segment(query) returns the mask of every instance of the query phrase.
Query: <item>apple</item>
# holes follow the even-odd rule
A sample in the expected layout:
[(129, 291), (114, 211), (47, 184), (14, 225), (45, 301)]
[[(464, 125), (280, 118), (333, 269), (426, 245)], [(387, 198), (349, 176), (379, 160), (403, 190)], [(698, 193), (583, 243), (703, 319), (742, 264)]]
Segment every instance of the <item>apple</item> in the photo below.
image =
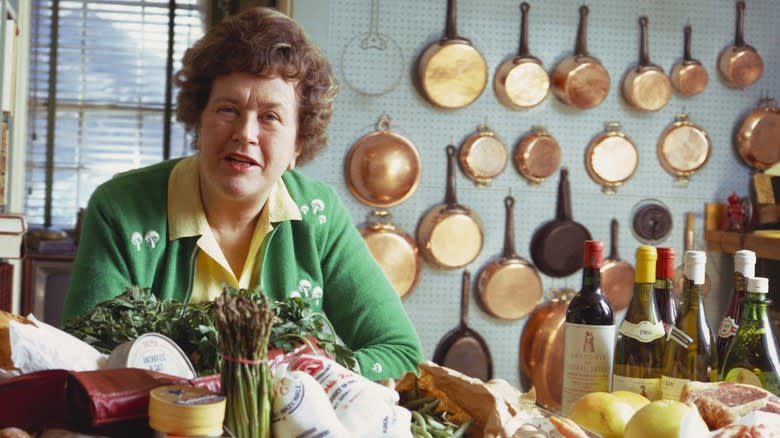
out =
[(650, 403), (638, 410), (628, 422), (625, 428), (624, 438), (668, 438), (691, 437), (706, 437), (709, 433), (709, 429), (699, 413), (696, 407), (679, 401), (662, 399)]
[(624, 390), (618, 390), (612, 392), (613, 395), (619, 398), (633, 407), (635, 412), (637, 411), (646, 405), (650, 403), (650, 400), (646, 397), (638, 393), (630, 391)]
[(601, 435), (605, 438), (619, 438), (623, 437), (626, 425), (635, 412), (634, 407), (617, 396), (607, 392), (592, 392), (582, 396), (572, 405), (568, 417), (583, 428)]

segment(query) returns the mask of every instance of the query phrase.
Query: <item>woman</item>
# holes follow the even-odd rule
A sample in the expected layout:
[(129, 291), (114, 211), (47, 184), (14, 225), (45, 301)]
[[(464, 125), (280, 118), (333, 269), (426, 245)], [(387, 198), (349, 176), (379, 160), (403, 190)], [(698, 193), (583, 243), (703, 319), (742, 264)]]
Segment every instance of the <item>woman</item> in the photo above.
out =
[(119, 174), (95, 190), (86, 211), (71, 283), (65, 302), (64, 320), (85, 312), (102, 301), (122, 293), (129, 284), (149, 288), (161, 298), (193, 302), (215, 299), (225, 284), (235, 287), (260, 287), (275, 300), (298, 295), (314, 298), (336, 329), (337, 334), (354, 353), (363, 375), (374, 380), (394, 378), (414, 369), (423, 358), (419, 339), (396, 293), (373, 258), (334, 190), (293, 170), (296, 165), (311, 161), (326, 143), (327, 127), (331, 118), (336, 88), (329, 62), (293, 20), (270, 8), (251, 8), (214, 26), (185, 55), (175, 81), (180, 88), (176, 116), (194, 136), (195, 155)]

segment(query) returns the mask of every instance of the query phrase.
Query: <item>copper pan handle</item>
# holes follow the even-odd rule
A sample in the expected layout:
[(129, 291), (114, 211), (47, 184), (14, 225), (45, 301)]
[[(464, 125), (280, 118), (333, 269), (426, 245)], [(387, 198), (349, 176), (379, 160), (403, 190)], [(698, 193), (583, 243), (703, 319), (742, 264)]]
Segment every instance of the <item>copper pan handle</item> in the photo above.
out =
[(575, 48), (575, 54), (582, 56), (590, 56), (590, 55), (587, 49), (587, 29), (589, 9), (585, 4), (580, 7), (580, 18), (579, 23), (576, 43)]
[(694, 61), (692, 57), (691, 50), (691, 41), (692, 29), (689, 24), (684, 27), (684, 58), (683, 58), (686, 63), (690, 63)]
[(649, 51), (648, 34), (648, 20), (647, 16), (642, 16), (639, 18), (640, 34), (640, 53), (639, 62), (640, 66), (646, 66), (650, 65)]
[(531, 6), (526, 2), (522, 2), (520, 6), (521, 14), (521, 25), (520, 40), (519, 45), (518, 56), (523, 57), (528, 57), (529, 53), (530, 53), (528, 43), (528, 13)]
[(619, 225), (617, 219), (613, 218), (610, 225), (610, 253), (608, 258), (611, 260), (618, 260), (618, 238), (619, 232), (618, 234)]
[(516, 200), (510, 195), (505, 198), (504, 202), (506, 210), (505, 231), (504, 253), (504, 257), (515, 259), (519, 257), (516, 251), (514, 235), (514, 225), (513, 208)]
[(736, 4), (736, 19), (735, 42), (736, 47), (742, 47), (746, 45), (744, 37), (744, 24), (745, 4), (744, 0), (739, 0)]
[(468, 313), (470, 294), (470, 274), (469, 270), (464, 270), (462, 276), (461, 300), (460, 323), (461, 327), (467, 327)]
[(455, 155), (456, 151), (455, 146), (450, 144), (446, 147), (447, 159), (447, 179), (445, 201), (448, 207), (456, 207), (457, 205), (456, 189), (455, 184)]
[(571, 221), (572, 219), (570, 192), (568, 177), (568, 169), (564, 166), (560, 171), (560, 178), (558, 190), (557, 211), (556, 219), (563, 221)]
[(457, 21), (456, 0), (447, 0), (447, 11), (446, 34), (446, 39), (458, 39), (457, 28)]

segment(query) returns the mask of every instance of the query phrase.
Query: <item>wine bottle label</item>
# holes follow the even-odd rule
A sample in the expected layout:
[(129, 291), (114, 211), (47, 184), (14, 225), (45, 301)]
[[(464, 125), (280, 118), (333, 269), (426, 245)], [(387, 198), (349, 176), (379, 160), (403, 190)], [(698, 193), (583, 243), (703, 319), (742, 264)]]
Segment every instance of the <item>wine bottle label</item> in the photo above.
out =
[(634, 392), (643, 395), (651, 401), (659, 400), (662, 396), (661, 378), (637, 378), (622, 376), (616, 374), (613, 376), (612, 391), (624, 390)]
[(639, 342), (647, 343), (666, 335), (662, 321), (658, 321), (654, 324), (649, 321), (643, 321), (637, 324), (624, 320), (620, 327), (620, 333), (625, 336), (641, 341)]
[(718, 336), (722, 338), (726, 338), (733, 337), (736, 333), (738, 329), (738, 325), (734, 319), (730, 316), (726, 316), (722, 321), (719, 328), (718, 332)]
[(691, 337), (684, 331), (675, 326), (673, 326), (666, 337), (667, 343), (670, 339), (675, 342), (684, 348), (687, 349), (689, 345), (693, 342), (693, 338)]
[(665, 399), (675, 400), (679, 401), (684, 387), (686, 383), (690, 382), (690, 379), (684, 379), (671, 377), (662, 375), (661, 379), (662, 393), (662, 398)]
[(561, 408), (564, 415), (568, 414), (571, 405), (581, 396), (587, 393), (596, 391), (609, 392), (615, 344), (615, 325), (589, 325), (569, 323), (564, 324), (565, 333), (563, 367), (562, 399)]

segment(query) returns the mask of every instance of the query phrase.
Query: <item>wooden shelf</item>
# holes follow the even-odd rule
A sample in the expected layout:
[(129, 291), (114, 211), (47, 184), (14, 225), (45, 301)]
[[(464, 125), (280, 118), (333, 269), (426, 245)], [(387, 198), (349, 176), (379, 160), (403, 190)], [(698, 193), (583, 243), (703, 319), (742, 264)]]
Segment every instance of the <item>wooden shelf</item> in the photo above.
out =
[(754, 251), (757, 257), (767, 259), (780, 260), (780, 232), (768, 234), (758, 233), (744, 233), (714, 230), (708, 230), (704, 232), (704, 237), (707, 242), (707, 248), (712, 251), (717, 251), (731, 253), (741, 249), (746, 249)]

